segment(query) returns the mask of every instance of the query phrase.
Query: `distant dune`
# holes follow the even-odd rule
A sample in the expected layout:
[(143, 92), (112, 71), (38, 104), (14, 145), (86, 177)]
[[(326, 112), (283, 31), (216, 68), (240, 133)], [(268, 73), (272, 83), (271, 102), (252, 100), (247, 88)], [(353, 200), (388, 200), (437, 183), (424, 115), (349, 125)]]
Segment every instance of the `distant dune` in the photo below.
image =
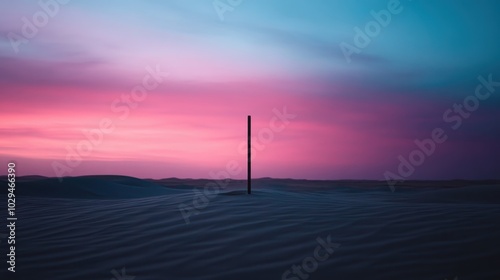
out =
[[(96, 175), (94, 176), (66, 177), (61, 181), (57, 178), (51, 178), (40, 176), (25, 176), (16, 178), (18, 186), (16, 193), (20, 195), (43, 197), (72, 198), (88, 198), (110, 199), (137, 198), (180, 193), (195, 188), (203, 188), (209, 183), (214, 183), (214, 180), (204, 179), (181, 179), (177, 178), (155, 179), (140, 179), (126, 176), (106, 175)], [(390, 191), (386, 181), (362, 180), (311, 180), (289, 179), (260, 178), (253, 180), (253, 186), (255, 190), (272, 190), (297, 191), (301, 192), (337, 189), (345, 189), (345, 191), (367, 188), (371, 190), (377, 190), (385, 192)], [(395, 186), (399, 191), (416, 189), (423, 190), (431, 190), (442, 189), (441, 193), (436, 191), (434, 197), (447, 194), (444, 189), (468, 188), (457, 193), (474, 192), (480, 186), (500, 186), (500, 180), (484, 180), (480, 181), (462, 180), (452, 180), (448, 181), (408, 181)], [(244, 190), (246, 186), (246, 180), (228, 180), (224, 191)], [(497, 187), (487, 188), (481, 188), (485, 191), (480, 195), (486, 197), (492, 192), (496, 192)], [(0, 182), (7, 184), (6, 176), (0, 176)], [(6, 193), (6, 188), (0, 188), (0, 193)]]

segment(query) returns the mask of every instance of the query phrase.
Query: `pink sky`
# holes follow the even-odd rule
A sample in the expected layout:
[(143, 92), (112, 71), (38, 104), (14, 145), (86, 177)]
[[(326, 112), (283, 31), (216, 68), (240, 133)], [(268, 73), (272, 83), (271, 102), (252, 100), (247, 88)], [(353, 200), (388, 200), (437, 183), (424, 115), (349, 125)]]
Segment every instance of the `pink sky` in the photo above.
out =
[[(443, 48), (424, 37), (411, 41), (404, 52), (398, 39), (410, 32), (402, 28), (417, 28), (411, 22), (411, 14), (402, 15), (401, 28), (387, 29), (382, 38), (357, 56), (355, 62), (347, 63), (337, 45), (352, 33), (352, 25), (359, 20), (348, 3), (335, 8), (336, 17), (316, 18), (317, 10), (298, 2), (291, 2), (288, 8), (298, 13), (308, 13), (303, 17), (289, 17), (279, 9), (262, 11), (251, 5), (234, 12), (234, 17), (221, 22), (211, 7), (179, 1), (165, 3), (131, 2), (118, 8), (108, 3), (87, 1), (61, 6), (58, 14), (15, 52), (7, 36), (0, 37), (0, 157), (4, 163), (16, 161), (19, 175), (58, 176), (53, 164), (64, 167), (62, 175), (114, 174), (159, 178), (174, 177), (207, 178), (211, 172), (223, 171), (228, 162), (236, 161), (244, 168), (246, 159), (240, 145), (246, 141), (246, 116), (252, 114), (254, 141), (258, 148), (253, 167), (254, 177), (282, 177), (316, 179), (384, 179), (384, 171), (398, 169), (398, 155), (407, 156), (415, 147), (414, 140), (428, 138), (433, 129), (441, 126), (450, 136), (411, 178), (436, 179), (465, 178), (493, 178), (499, 171), (494, 162), (500, 155), (498, 125), (498, 97), (492, 97), (457, 131), (450, 130), (450, 125), (443, 122), (442, 113), (474, 92), (478, 74), (496, 73), (496, 69), (487, 63), (479, 70), (473, 67), (483, 64), (491, 50), (485, 47), (474, 56), (462, 56), (460, 61), (439, 51)], [(87, 140), (84, 131), (98, 128), (102, 120), (111, 120), (115, 129), (107, 134), (74, 166), (68, 166), (66, 159), (70, 150)], [(0, 32), (22, 34), (23, 17), (29, 18), (40, 9), (35, 3), (9, 4), (9, 14), (0, 18)], [(262, 144), (258, 137), (259, 132), (268, 130), (275, 111), (285, 109), (295, 117), (267, 143)], [(143, 100), (133, 100), (130, 92), (148, 76), (148, 67), (169, 73), (147, 81), (155, 85)], [(410, 52), (416, 41), (430, 57), (426, 60)], [(243, 170), (233, 177), (245, 178)], [(447, 47), (460, 45), (454, 41)], [(129, 106), (122, 98), (129, 98)]]

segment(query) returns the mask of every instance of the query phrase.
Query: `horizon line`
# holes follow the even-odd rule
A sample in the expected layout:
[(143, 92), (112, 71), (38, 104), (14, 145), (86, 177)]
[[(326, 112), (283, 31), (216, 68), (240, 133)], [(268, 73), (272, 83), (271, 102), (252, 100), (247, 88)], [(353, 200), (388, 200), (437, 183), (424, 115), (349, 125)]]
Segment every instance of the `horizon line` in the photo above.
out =
[[(92, 175), (64, 176), (60, 179), (70, 178), (91, 177), (125, 177), (137, 179), (142, 180), (165, 180), (169, 179), (186, 180), (203, 180), (216, 181), (221, 180), (244, 181), (248, 180), (244, 178), (239, 179), (233, 178), (222, 178), (218, 179), (210, 178), (191, 178), (169, 177), (154, 179), (156, 178), (143, 178), (126, 175), (112, 174), (94, 174)], [(272, 179), (273, 180), (285, 180), (308, 181), (373, 181), (384, 182), (387, 180), (381, 179), (317, 179), (295, 178), (289, 178), (267, 177), (260, 177), (258, 178), (252, 178), (252, 180)], [(399, 182), (397, 184), (408, 182), (423, 181), (500, 181), (500, 178), (496, 179), (492, 178), (486, 179), (461, 179), (456, 178), (452, 179), (410, 179)], [(52, 177), (41, 175), (37, 175), (34, 174), (30, 175), (16, 176), (16, 178), (36, 177), (40, 177), (48, 179), (60, 178), (58, 177)], [(0, 177), (1, 178), (7, 177), (7, 174), (1, 174)]]

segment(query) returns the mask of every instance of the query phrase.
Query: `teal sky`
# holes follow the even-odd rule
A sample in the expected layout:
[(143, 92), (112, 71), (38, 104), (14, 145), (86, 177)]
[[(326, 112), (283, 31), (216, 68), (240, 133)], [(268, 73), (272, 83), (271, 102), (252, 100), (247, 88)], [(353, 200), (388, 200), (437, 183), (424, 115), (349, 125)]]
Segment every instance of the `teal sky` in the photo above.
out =
[[(82, 138), (81, 130), (90, 129), (104, 116), (116, 119), (109, 107), (116, 98), (128, 93), (144, 76), (146, 67), (159, 67), (170, 74), (139, 106), (130, 109), (130, 117), (120, 122), (120, 129), (82, 160), (81, 167), (71, 169), (67, 175), (106, 173), (132, 175), (140, 177), (207, 177), (208, 171), (233, 159), (243, 160), (236, 147), (244, 136), (238, 129), (247, 114), (254, 115), (256, 132), (268, 124), (274, 108), (286, 107), (298, 116), (283, 133), (277, 134), (261, 156), (261, 163), (255, 167), (256, 176), (334, 179), (349, 178), (383, 179), (384, 171), (397, 169), (399, 155), (408, 156), (415, 147), (414, 139), (425, 139), (437, 126), (445, 129), (450, 138), (413, 176), (417, 178), (492, 178), (500, 171), (495, 163), (500, 154), (499, 141), (500, 98), (495, 92), (455, 130), (442, 118), (445, 112), (475, 92), (479, 76), (500, 80), (500, 40), (498, 35), (500, 2), (491, 0), (467, 1), (379, 0), (319, 1), (291, 0), (243, 0), (238, 6), (236, 0), (163, 1), (73, 0), (14, 1), (0, 0), (0, 117), (7, 120), (0, 128), (3, 137), (0, 156), (25, 160), (26, 173), (54, 176), (52, 162), (64, 162), (67, 146), (76, 146)], [(25, 31), (47, 10), (53, 13), (28, 39)], [(385, 24), (378, 24), (372, 13), (390, 15)], [(348, 45), (357, 50), (347, 57), (340, 45)], [(370, 42), (363, 46), (356, 45), (361, 36), (368, 36)], [(168, 172), (158, 167), (158, 163), (170, 167)], [(379, 30), (368, 35), (374, 23)], [(476, 170), (477, 165), (486, 165), (484, 169)]]

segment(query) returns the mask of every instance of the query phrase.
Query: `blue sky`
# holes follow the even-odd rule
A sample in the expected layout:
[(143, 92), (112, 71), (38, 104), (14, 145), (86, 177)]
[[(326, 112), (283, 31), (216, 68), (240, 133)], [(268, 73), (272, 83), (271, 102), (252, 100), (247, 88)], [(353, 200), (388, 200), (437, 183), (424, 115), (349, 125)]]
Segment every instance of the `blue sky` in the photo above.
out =
[[(70, 1), (66, 4), (45, 0), (40, 3), (60, 3), (46, 24), (41, 24), (32, 38), (24, 38), (25, 18), (32, 24), (35, 16), (44, 10), (38, 1), (0, 1), (0, 83), (3, 101), (0, 106), (2, 117), (11, 120), (0, 128), (6, 136), (0, 154), (6, 157), (23, 158), (30, 167), (26, 172), (53, 175), (51, 163), (65, 159), (65, 146), (77, 144), (82, 135), (74, 131), (94, 125), (88, 122), (110, 114), (108, 104), (142, 80), (146, 67), (158, 65), (171, 75), (123, 124), (121, 132), (114, 134), (69, 175), (90, 174), (101, 172), (131, 174), (134, 164), (180, 166), (167, 175), (157, 168), (143, 169), (131, 175), (141, 177), (206, 177), (207, 170), (240, 155), (234, 153), (240, 135), (235, 136), (240, 114), (252, 114), (261, 125), (268, 123), (273, 109), (286, 106), (300, 116), (284, 133), (276, 136), (262, 157), (262, 165), (255, 170), (261, 176), (335, 179), (342, 178), (383, 178), (384, 170), (394, 170), (398, 165), (398, 155), (408, 155), (414, 148), (414, 140), (428, 137), (434, 128), (448, 125), (443, 119), (443, 113), (475, 92), (479, 76), (500, 80), (500, 44), (498, 34), (500, 3), (496, 1), (409, 1), (378, 0), (364, 1), (244, 0), (233, 8), (228, 0), (172, 1)], [(415, 178), (474, 178), (493, 177), (499, 169), (493, 166), (500, 154), (498, 125), (500, 100), (497, 94), (491, 94), (458, 131), (449, 131), (449, 139), (429, 161), (414, 174)], [(356, 45), (357, 27), (366, 32), (366, 26), (374, 23), (373, 13), (389, 13), (392, 18), (362, 47)], [(359, 49), (347, 59), (340, 44), (348, 44)], [(109, 162), (127, 160), (131, 167), (120, 169)], [(207, 119), (218, 124), (209, 131), (200, 128)], [(145, 138), (153, 144), (147, 148), (134, 150)], [(205, 138), (220, 139), (216, 137), (232, 140), (207, 143)], [(231, 7), (221, 16), (215, 7)], [(216, 148), (234, 147), (213, 159), (221, 151)], [(479, 163), (488, 166), (485, 170), (475, 170)], [(162, 137), (156, 137), (154, 131), (163, 131)], [(289, 152), (295, 147), (302, 147), (301, 151)], [(401, 12), (390, 13), (393, 6)], [(283, 167), (287, 162), (294, 162), (293, 166)], [(41, 135), (59, 135), (47, 139)], [(166, 116), (171, 121), (157, 121)]]

